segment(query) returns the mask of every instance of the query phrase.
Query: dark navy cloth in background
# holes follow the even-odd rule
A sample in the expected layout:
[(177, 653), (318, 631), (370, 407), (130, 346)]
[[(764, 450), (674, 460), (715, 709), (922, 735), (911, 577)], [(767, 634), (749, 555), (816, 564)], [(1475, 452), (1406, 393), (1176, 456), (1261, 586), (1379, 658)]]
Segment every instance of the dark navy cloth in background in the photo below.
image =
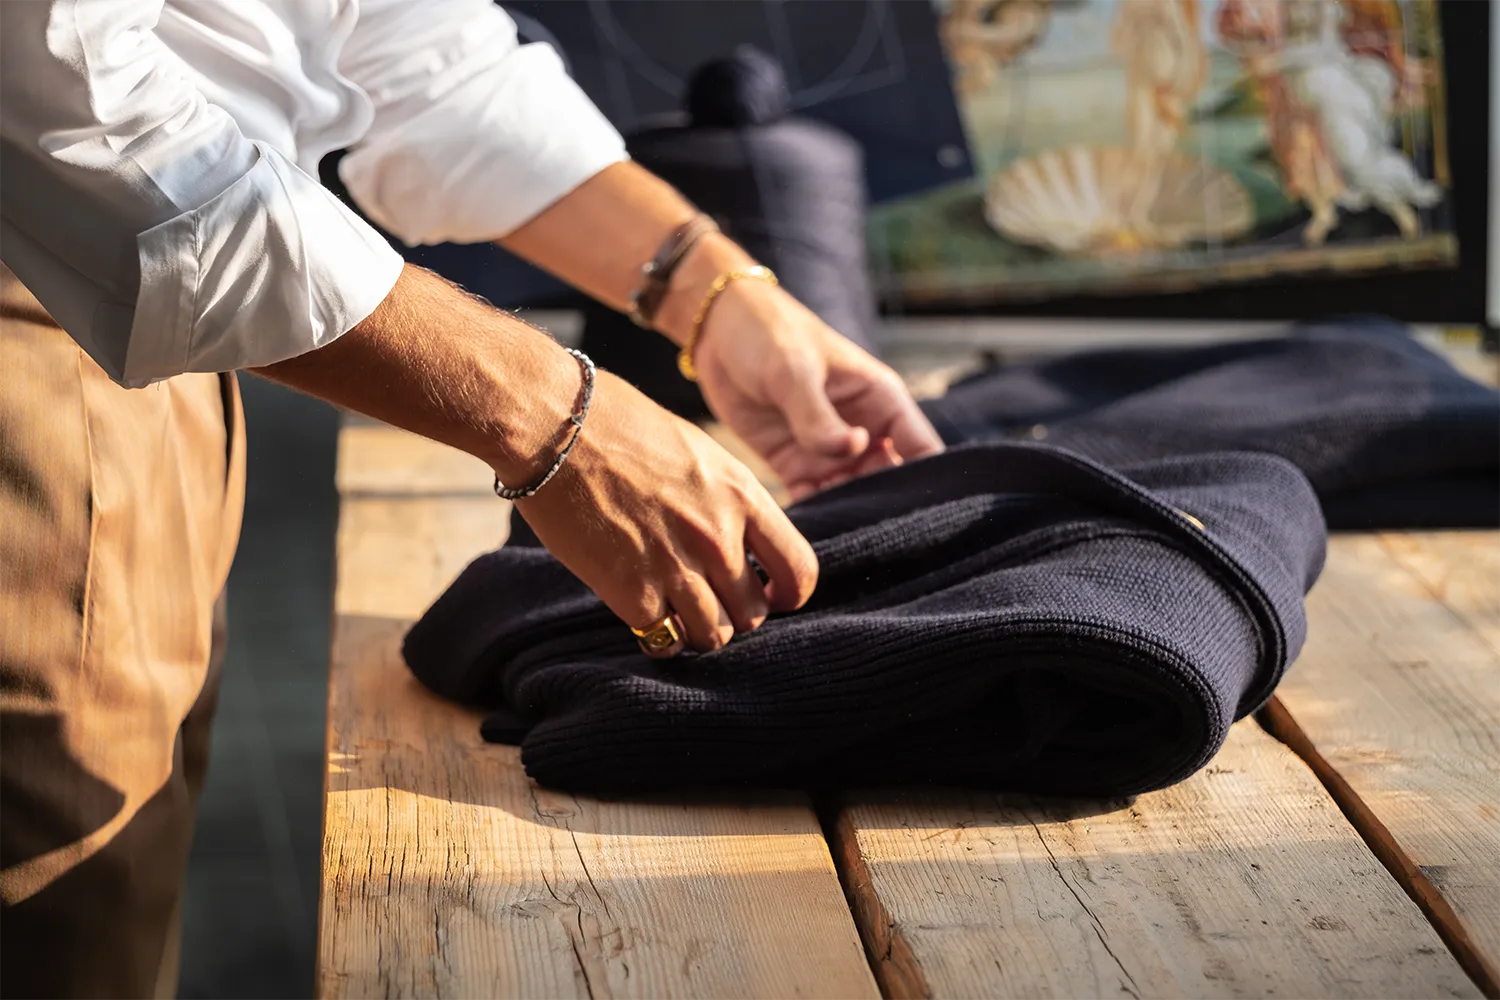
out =
[(947, 443), (1013, 438), (1042, 439), (1112, 466), (1167, 456), (1230, 450), (1265, 451), (1289, 459), (1307, 475), (1320, 497), (1330, 529), (1500, 527), (1500, 392), (1464, 377), (1448, 361), (1414, 340), (1404, 325), (1378, 317), (1302, 324), (1287, 337), (1180, 349), (1128, 348), (1088, 352), (1046, 362), (1003, 367), (953, 386), (944, 397), (922, 404)]
[(483, 730), (489, 739), (520, 743), (526, 770), (541, 782), (575, 790), (622, 791), (732, 784), (801, 786), (946, 783), (1055, 794), (1128, 795), (1179, 781), (1210, 760), (1233, 721), (1261, 704), (1300, 648), (1305, 628), (1302, 598), (1322, 565), (1325, 521), (1347, 528), (1495, 525), (1500, 519), (1500, 393), (1470, 381), (1392, 322), (1364, 319), (1304, 325), (1283, 338), (1182, 349), (1118, 349), (999, 369), (963, 382), (924, 406), (952, 450), (841, 486), (788, 510), (820, 556), (821, 580), (812, 603), (711, 655), (650, 661), (605, 607), (542, 549), (514, 545), (476, 560), (412, 629), (403, 648), (411, 669), (438, 693), (492, 708)]

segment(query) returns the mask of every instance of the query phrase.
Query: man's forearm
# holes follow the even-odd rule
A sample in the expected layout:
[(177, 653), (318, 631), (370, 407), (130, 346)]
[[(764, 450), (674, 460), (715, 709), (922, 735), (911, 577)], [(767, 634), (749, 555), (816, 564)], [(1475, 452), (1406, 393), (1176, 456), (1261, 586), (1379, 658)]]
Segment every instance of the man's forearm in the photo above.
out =
[(447, 444), (483, 459), (508, 483), (526, 483), (542, 469), (561, 444), (580, 384), (579, 366), (545, 334), (475, 298), (432, 273), (408, 264), (391, 292), (374, 313), (333, 343), (313, 352), (259, 369), (256, 373), (334, 403)]
[[(578, 366), (549, 337), (425, 270), (407, 265), (393, 290), (369, 317), (327, 347), (255, 371), (263, 376), (476, 455), (489, 463), (506, 483), (529, 482), (562, 443), (579, 384)], [(664, 239), (697, 211), (670, 186), (635, 164), (621, 163), (602, 171), (501, 242), (508, 248), (613, 307), (624, 309), (641, 280), (640, 264), (652, 258)], [(749, 257), (726, 237), (706, 236), (673, 275), (669, 291), (657, 314), (657, 329), (679, 344), (685, 341), (702, 294), (720, 272), (748, 264)]]
[[(696, 209), (669, 185), (634, 163), (619, 163), (604, 170), (498, 243), (612, 307), (623, 310), (641, 282), (641, 265), (653, 258), (665, 238), (696, 213)], [(657, 314), (656, 328), (679, 345), (686, 339), (701, 296), (717, 275), (751, 262), (745, 252), (721, 234), (705, 237), (674, 273), (668, 293)]]

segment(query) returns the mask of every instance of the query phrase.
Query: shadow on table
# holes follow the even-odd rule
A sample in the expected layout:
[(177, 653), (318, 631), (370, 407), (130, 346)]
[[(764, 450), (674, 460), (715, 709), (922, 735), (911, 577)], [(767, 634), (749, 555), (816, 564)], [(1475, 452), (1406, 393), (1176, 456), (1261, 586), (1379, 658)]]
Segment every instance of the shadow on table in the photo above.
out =
[[(707, 809), (745, 813), (815, 806), (826, 823), (837, 811), (844, 796), (836, 790), (771, 790), (749, 787), (613, 796), (580, 796), (541, 787), (525, 776), (518, 748), (484, 742), (478, 733), (483, 711), (453, 703), (429, 691), (407, 670), (398, 649), (410, 621), (386, 617), (343, 615), (336, 620), (336, 658), (331, 715), (333, 730), (328, 790), (330, 795), (373, 789), (395, 789), (448, 805), (502, 809), (523, 820), (584, 832), (648, 836), (702, 836), (705, 827), (688, 819), (691, 811)], [(860, 804), (897, 804), (904, 801), (949, 802), (956, 808), (1013, 814), (1016, 825), (1069, 820), (1118, 811), (1130, 803), (1119, 799), (1040, 800), (1030, 796), (1001, 795), (992, 791), (927, 787), (859, 793)], [(629, 805), (627, 809), (599, 809), (600, 804)]]

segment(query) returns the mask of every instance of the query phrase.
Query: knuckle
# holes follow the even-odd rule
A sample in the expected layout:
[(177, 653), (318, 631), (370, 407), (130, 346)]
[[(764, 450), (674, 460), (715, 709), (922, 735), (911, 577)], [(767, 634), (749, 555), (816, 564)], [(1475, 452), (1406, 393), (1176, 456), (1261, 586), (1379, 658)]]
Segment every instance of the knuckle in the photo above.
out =
[(728, 478), (728, 485), (742, 508), (751, 509), (759, 504), (762, 497), (766, 495), (765, 488), (750, 469), (744, 465), (739, 463)]
[(632, 597), (631, 603), (635, 605), (637, 609), (649, 615), (654, 613), (662, 606), (664, 595), (659, 585), (653, 585), (649, 580), (642, 586), (637, 588)]
[(747, 634), (756, 630), (762, 625), (769, 611), (763, 600), (746, 609), (742, 619), (736, 622), (737, 631)]
[(696, 493), (700, 493), (714, 481), (714, 475), (707, 462), (702, 454), (696, 454), (688, 466), (685, 478), (687, 483)]
[(817, 372), (817, 365), (813, 353), (803, 347), (790, 347), (774, 355), (768, 363), (766, 375), (768, 384), (780, 387), (783, 391), (805, 383)]
[(677, 567), (665, 571), (662, 578), (662, 585), (666, 595), (669, 595), (677, 601), (684, 601), (693, 591), (694, 577), (684, 569)]
[(721, 533), (713, 540), (708, 554), (718, 572), (731, 579), (736, 578), (742, 573), (746, 559), (745, 551), (741, 545), (731, 543), (727, 534)]
[(797, 584), (800, 601), (805, 602), (813, 593), (819, 577), (819, 564), (811, 548), (804, 543), (798, 546), (792, 561), (793, 571)]
[(905, 392), (905, 382), (895, 370), (881, 362), (874, 376), (875, 383), (889, 393), (901, 394)]
[(658, 598), (654, 589), (646, 588), (628, 596), (604, 602), (618, 617), (632, 628), (643, 628), (653, 623), (659, 616), (663, 604)]
[(734, 546), (728, 541), (732, 534), (732, 527), (719, 523), (694, 522), (685, 526), (689, 536), (691, 551), (701, 565), (706, 576), (712, 577), (732, 569), (734, 565)]

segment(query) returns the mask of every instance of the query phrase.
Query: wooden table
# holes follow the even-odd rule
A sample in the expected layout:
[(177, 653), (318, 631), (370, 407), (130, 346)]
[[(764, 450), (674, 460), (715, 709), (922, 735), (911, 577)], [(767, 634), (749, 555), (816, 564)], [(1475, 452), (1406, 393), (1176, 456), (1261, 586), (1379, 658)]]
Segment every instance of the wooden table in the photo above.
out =
[(1059, 803), (970, 792), (859, 792), (821, 803), (795, 793), (750, 799), (603, 801), (547, 791), (526, 779), (514, 750), (480, 742), (477, 713), (437, 699), (410, 677), (397, 651), (403, 631), (471, 557), (504, 541), (508, 511), (490, 492), (487, 470), (467, 457), (389, 428), (353, 422), (342, 433), (338, 480), (343, 499), (339, 530), (317, 989), (321, 996), (708, 997), (1500, 997), (1500, 532), (1336, 536), (1326, 571), (1309, 600), (1310, 642), (1267, 711), (1237, 725), (1212, 765), (1181, 785), (1129, 801)]

